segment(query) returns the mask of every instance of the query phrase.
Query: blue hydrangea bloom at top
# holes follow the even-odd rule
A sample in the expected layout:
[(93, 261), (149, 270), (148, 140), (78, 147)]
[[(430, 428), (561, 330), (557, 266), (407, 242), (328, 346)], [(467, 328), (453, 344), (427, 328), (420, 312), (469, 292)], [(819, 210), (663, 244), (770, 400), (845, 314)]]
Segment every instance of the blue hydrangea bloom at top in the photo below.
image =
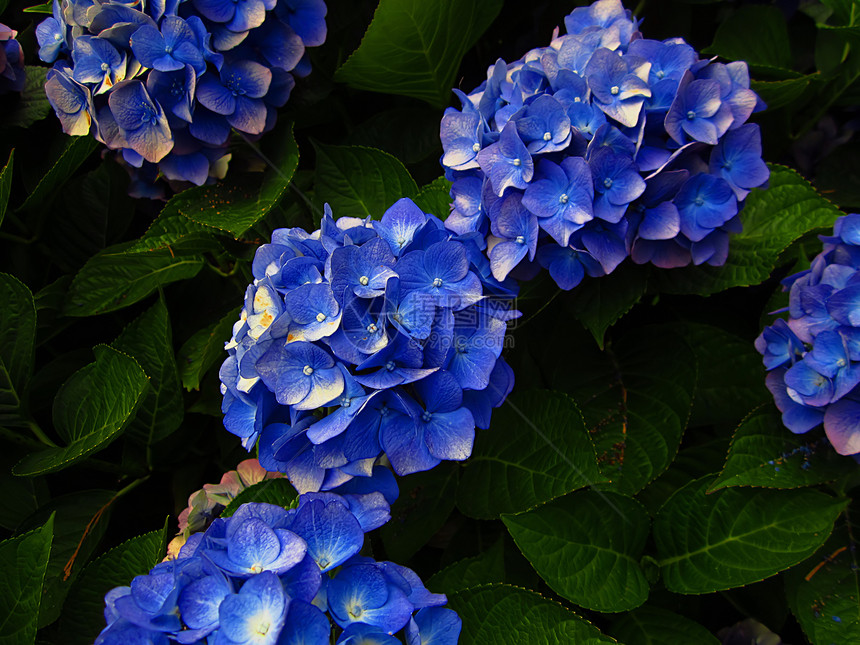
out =
[[(36, 27), (40, 59), (53, 64), (44, 88), (65, 132), (77, 136), (92, 135), (112, 150), (117, 150), (136, 178), (132, 190), (140, 194), (151, 193), (144, 178), (162, 175), (167, 181), (200, 185), (223, 177), (230, 158), (228, 144), (231, 129), (255, 137), (275, 127), (276, 109), (286, 104), (297, 77), (310, 72), (305, 48), (321, 44), (326, 36), (326, 6), (323, 0), (164, 0), (132, 3), (53, 0), (53, 15)], [(0, 79), (4, 68), (0, 57)]]
[(96, 639), (96, 645), (125, 645), (129, 643), (235, 645), (328, 645), (336, 643), (388, 643), (414, 645), (456, 645), (462, 622), (454, 611), (445, 607), (446, 596), (429, 592), (414, 571), (390, 562), (378, 562), (360, 555), (365, 533), (385, 523), (390, 517), (388, 502), (380, 491), (361, 494), (305, 493), (288, 509), (265, 503), (242, 504), (231, 517), (216, 519), (204, 533), (194, 533), (175, 558), (161, 562), (147, 574), (135, 577), (128, 586), (114, 588), (105, 595), (106, 627)]
[(20, 44), (16, 39), (17, 32), (0, 22), (0, 95), (10, 92), (22, 92), (25, 81), (25, 68), (23, 51)]
[(446, 460), (465, 460), (471, 454), (476, 428), (488, 428), (492, 408), (501, 405), (513, 385), (512, 371), (501, 357), (508, 320), (519, 315), (509, 307), (517, 286), (493, 278), (477, 234), (455, 235), (437, 218), (424, 212), (409, 199), (400, 199), (377, 221), (343, 218), (334, 221), (328, 209), (319, 230), (281, 229), (274, 231), (271, 243), (259, 247), (253, 263), (254, 283), (248, 287), (244, 308), (227, 347), (230, 354), (221, 369), (224, 424), (250, 450), (258, 443), (260, 464), (268, 470), (284, 472), (299, 491), (329, 490), (356, 476), (367, 476), (383, 452), (398, 475), (427, 470)]
[(487, 249), (492, 275), (502, 281), (515, 269), (528, 276), (532, 262), (544, 266), (562, 289), (573, 289), (585, 275), (598, 276), (612, 272), (625, 258), (666, 268), (695, 264), (723, 265), (727, 256), (729, 233), (740, 230), (739, 211), (751, 189), (765, 184), (770, 174), (762, 159), (759, 126), (745, 123), (752, 112), (764, 106), (750, 87), (747, 65), (742, 62), (724, 64), (702, 59), (683, 39), (646, 40), (619, 0), (600, 0), (588, 7), (576, 8), (565, 20), (567, 35), (555, 34), (549, 46), (532, 50), (513, 64), (498, 60), (489, 70), (487, 81), (467, 95), (455, 89), (463, 107), (447, 109), (441, 123), (442, 163), (451, 182), (452, 211), (445, 225), (458, 234), (476, 233)]
[(838, 218), (835, 224), (833, 236), (821, 238), (824, 243), (823, 251), (813, 260), (810, 269), (786, 278), (782, 283), (791, 291), (787, 322), (780, 319), (763, 331), (756, 341), (756, 347), (763, 356), (764, 365), (769, 371), (766, 382), (782, 415), (783, 422), (793, 433), (804, 433), (822, 424), (828, 439), (838, 453), (860, 459), (860, 213)]

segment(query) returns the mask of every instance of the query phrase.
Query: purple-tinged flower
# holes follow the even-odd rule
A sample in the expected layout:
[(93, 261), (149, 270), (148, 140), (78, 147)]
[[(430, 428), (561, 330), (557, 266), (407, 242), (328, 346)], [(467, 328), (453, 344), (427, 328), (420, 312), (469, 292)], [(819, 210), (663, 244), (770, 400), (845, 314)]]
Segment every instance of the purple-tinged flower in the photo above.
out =
[(681, 188), (673, 201), (680, 215), (680, 229), (693, 242), (701, 241), (704, 237), (733, 218), (738, 212), (737, 200), (730, 186), (722, 179), (706, 174), (699, 174), (688, 179)]
[(762, 158), (761, 138), (759, 126), (754, 124), (746, 124), (728, 131), (712, 152), (710, 159), (710, 172), (719, 176), (729, 183), (739, 200), (745, 199), (751, 189), (763, 185), (769, 178), (769, 171)]
[(721, 101), (721, 90), (719, 82), (705, 79), (694, 80), (693, 74), (687, 70), (681, 79), (676, 96), (665, 117), (665, 127), (668, 134), (679, 144), (683, 145), (690, 139), (712, 145), (716, 145), (732, 124), (733, 118), (731, 107)]
[(194, 7), (206, 18), (215, 23), (224, 23), (225, 28), (236, 33), (246, 32), (263, 24), (266, 17), (266, 11), (273, 9), (276, 4), (275, 0), (193, 0)]
[(478, 152), (478, 161), (481, 168), (492, 183), (493, 189), (498, 196), (502, 196), (505, 190), (510, 187), (525, 189), (532, 178), (534, 173), (534, 163), (528, 150), (518, 135), (516, 125), (512, 122), (508, 122), (502, 130), (499, 140)]
[(632, 57), (622, 57), (605, 48), (601, 48), (594, 53), (585, 69), (586, 76), (597, 106), (608, 116), (626, 127), (634, 127), (639, 120), (641, 110), (646, 98), (652, 96), (647, 81), (650, 65), (648, 61)]
[(343, 376), (331, 355), (316, 345), (306, 341), (298, 341), (290, 343), (277, 342), (264, 353), (257, 363), (256, 367), (263, 382), (274, 392), (279, 403), (292, 406), (298, 410), (310, 410), (330, 402), (340, 395), (344, 388)]
[(629, 204), (642, 195), (646, 187), (645, 182), (639, 174), (635, 163), (628, 157), (616, 153), (607, 147), (599, 147), (589, 159), (594, 185), (595, 198), (593, 215), (610, 223), (616, 223), (621, 220)]
[(47, 74), (45, 86), (45, 90), (49, 101), (61, 123), (65, 133), (74, 136), (83, 136), (89, 134), (95, 110), (92, 99), (92, 95), (88, 87), (74, 80), (66, 64), (56, 64)]
[(131, 37), (130, 44), (132, 51), (142, 65), (163, 72), (179, 71), (189, 64), (198, 75), (204, 73), (206, 66), (202, 52), (198, 45), (196, 34), (184, 19), (174, 16), (167, 16), (161, 21), (160, 30), (150, 25), (141, 26)]
[(594, 188), (591, 171), (586, 161), (579, 157), (567, 157), (558, 165), (547, 159), (543, 159), (539, 162), (534, 180), (525, 190), (521, 204), (537, 216), (540, 228), (548, 232), (560, 246), (567, 246), (570, 235), (593, 217)]
[(270, 571), (266, 571), (249, 579), (237, 594), (232, 594), (223, 599), (219, 606), (219, 629), (210, 638), (215, 645), (273, 645), (278, 642), (278, 637), (286, 619), (289, 600), (278, 577)]
[(161, 106), (151, 98), (142, 82), (135, 80), (129, 80), (116, 85), (111, 92), (108, 99), (111, 113), (115, 121), (124, 144), (150, 162), (157, 162), (167, 155), (173, 147), (174, 143), (167, 119)]
[(203, 106), (215, 113), (225, 116), (229, 124), (238, 130), (251, 134), (259, 134), (264, 130), (266, 122), (266, 104), (261, 100), (268, 90), (272, 79), (271, 70), (256, 62), (246, 60), (222, 66), (219, 80), (209, 73), (201, 78), (197, 87), (197, 98)]

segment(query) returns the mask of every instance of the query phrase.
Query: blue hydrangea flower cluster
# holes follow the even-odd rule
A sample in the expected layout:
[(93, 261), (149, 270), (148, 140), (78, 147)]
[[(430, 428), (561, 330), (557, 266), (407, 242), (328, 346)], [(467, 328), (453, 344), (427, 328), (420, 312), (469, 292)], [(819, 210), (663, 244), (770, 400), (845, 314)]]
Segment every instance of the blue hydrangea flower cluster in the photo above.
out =
[(16, 39), (17, 32), (4, 24), (0, 23), (0, 95), (12, 92), (21, 92), (24, 86), (26, 74), (22, 47)]
[(788, 320), (779, 319), (756, 339), (756, 348), (763, 356), (764, 365), (769, 371), (766, 382), (782, 415), (783, 422), (793, 433), (805, 433), (822, 424), (828, 439), (838, 453), (860, 457), (860, 269), (860, 213), (838, 218), (832, 236), (822, 238), (824, 249), (813, 261), (810, 269), (786, 278), (783, 283), (789, 291)]
[(494, 280), (476, 234), (456, 235), (405, 197), (385, 212), (380, 221), (343, 218), (334, 221), (328, 206), (320, 228), (311, 235), (301, 229), (280, 229), (257, 251), (253, 264), (254, 283), (247, 290), (244, 308), (227, 345), (229, 356), (221, 368), (224, 424), (249, 450), (258, 443), (260, 463), (266, 470), (284, 472), (299, 491), (328, 490), (355, 476), (369, 475), (376, 459), (384, 452), (398, 476), (429, 469), (446, 460), (465, 460), (471, 453), (476, 429), (489, 427), (491, 408), (501, 405), (513, 385), (513, 372), (501, 357), (508, 320), (520, 315), (510, 307), (517, 285)]
[(308, 493), (300, 496), (292, 509), (257, 502), (241, 505), (231, 517), (216, 519), (205, 533), (195, 533), (181, 549), (177, 558), (157, 564), (148, 574), (135, 577), (128, 586), (114, 588), (105, 595), (106, 627), (95, 641), (97, 645), (126, 645), (130, 643), (236, 645), (310, 645), (399, 644), (416, 645), (456, 645), (462, 622), (454, 611), (445, 607), (446, 596), (429, 592), (412, 569), (360, 556), (365, 533), (385, 523), (390, 517), (389, 501), (379, 492), (364, 494)]
[(53, 0), (53, 15), (36, 28), (41, 60), (56, 63), (47, 75), (46, 93), (66, 133), (81, 136), (91, 133), (109, 148), (117, 151), (142, 180), (162, 174), (167, 180), (201, 185), (213, 178), (223, 177), (229, 160), (228, 142), (232, 129), (248, 135), (259, 135), (274, 127), (277, 109), (285, 104), (298, 77), (311, 71), (305, 48), (323, 43), (326, 33), (324, 0), (148, 0), (140, 3), (94, 2), (90, 0)]
[(600, 0), (589, 7), (576, 8), (565, 20), (567, 35), (555, 34), (549, 46), (532, 50), (511, 65), (500, 59), (489, 69), (487, 81), (467, 95), (455, 89), (463, 108), (447, 108), (441, 123), (442, 163), (452, 184), (452, 212), (445, 225), (458, 234), (477, 232), (485, 240), (494, 278), (503, 280), (516, 268), (519, 276), (530, 276), (542, 265), (562, 289), (571, 289), (585, 277), (609, 274), (629, 255), (638, 264), (650, 262), (664, 268), (706, 263), (718, 266), (726, 261), (729, 234), (740, 229), (738, 213), (751, 189), (765, 184), (770, 173), (762, 160), (759, 127), (745, 122), (754, 110), (763, 106), (751, 87), (746, 63), (723, 64), (700, 59), (696, 51), (681, 39), (646, 40), (619, 0)]

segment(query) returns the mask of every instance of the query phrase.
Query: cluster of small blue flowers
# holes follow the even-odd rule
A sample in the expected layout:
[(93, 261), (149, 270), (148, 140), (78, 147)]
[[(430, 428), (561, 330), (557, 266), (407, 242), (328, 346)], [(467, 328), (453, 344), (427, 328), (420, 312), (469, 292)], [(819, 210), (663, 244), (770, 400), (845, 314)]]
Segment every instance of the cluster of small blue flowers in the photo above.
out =
[(395, 645), (404, 643), (392, 634), (400, 632), (409, 645), (456, 645), (462, 622), (454, 611), (444, 607), (446, 596), (429, 592), (412, 569), (359, 556), (365, 533), (384, 524), (390, 517), (389, 504), (381, 492), (360, 495), (317, 493), (302, 494), (292, 509), (257, 502), (241, 505), (231, 517), (216, 519), (205, 533), (194, 533), (175, 558), (156, 565), (148, 574), (135, 577), (128, 586), (114, 588), (105, 595), (107, 626), (95, 641), (97, 645), (124, 645), (128, 643), (236, 645), (317, 645), (369, 643)]
[(45, 91), (66, 133), (81, 136), (91, 133), (109, 148), (122, 151), (122, 159), (134, 169), (140, 181), (152, 183), (160, 171), (167, 180), (202, 185), (212, 178), (223, 178), (229, 158), (228, 141), (232, 129), (254, 136), (274, 128), (277, 109), (285, 104), (295, 83), (294, 75), (303, 76), (311, 71), (305, 48), (323, 43), (326, 33), (324, 0), (161, 0), (129, 4), (86, 0), (53, 0), (53, 15), (36, 27), (42, 61), (56, 62), (46, 78)]
[(19, 43), (16, 39), (17, 32), (0, 22), (0, 95), (12, 92), (21, 92), (24, 86), (26, 76), (23, 51)]
[(762, 160), (759, 127), (745, 122), (761, 104), (751, 87), (746, 63), (723, 64), (699, 59), (697, 52), (680, 38), (658, 41), (644, 39), (619, 0), (600, 0), (588, 7), (578, 8), (565, 18), (566, 36), (555, 34), (549, 46), (532, 50), (513, 64), (500, 60), (488, 70), (488, 80), (468, 95), (455, 89), (463, 109), (447, 109), (441, 123), (442, 163), (452, 184), (453, 208), (445, 226), (458, 233), (477, 232), (486, 240), (493, 275), (501, 280), (519, 266), (517, 275), (528, 276), (542, 265), (562, 289), (571, 289), (585, 277), (609, 274), (629, 255), (638, 264), (650, 262), (664, 268), (706, 263), (718, 266), (726, 261), (729, 233), (740, 230), (739, 211), (751, 188), (765, 184), (770, 173)]
[(367, 476), (383, 451), (398, 475), (431, 469), (444, 460), (465, 460), (471, 453), (476, 429), (489, 427), (491, 408), (501, 405), (513, 385), (513, 372), (501, 357), (508, 320), (520, 315), (511, 306), (516, 284), (494, 280), (476, 234), (454, 235), (437, 219), (404, 197), (386, 211), (380, 221), (340, 218), (335, 222), (327, 206), (320, 230), (310, 234), (301, 229), (280, 229), (257, 251), (253, 264), (254, 283), (247, 290), (244, 309), (226, 346), (230, 354), (221, 369), (224, 424), (249, 450), (259, 441), (259, 462), (266, 470), (284, 472), (299, 491), (328, 490), (355, 476)]
[(793, 433), (805, 433), (823, 423), (826, 436), (838, 453), (860, 457), (860, 270), (860, 215), (854, 214), (837, 219), (833, 236), (821, 238), (824, 243), (823, 250), (813, 261), (810, 269), (786, 278), (782, 283), (790, 289), (789, 320), (779, 319), (756, 339), (756, 347), (763, 356), (764, 365), (769, 371), (766, 382), (782, 415), (783, 422)]

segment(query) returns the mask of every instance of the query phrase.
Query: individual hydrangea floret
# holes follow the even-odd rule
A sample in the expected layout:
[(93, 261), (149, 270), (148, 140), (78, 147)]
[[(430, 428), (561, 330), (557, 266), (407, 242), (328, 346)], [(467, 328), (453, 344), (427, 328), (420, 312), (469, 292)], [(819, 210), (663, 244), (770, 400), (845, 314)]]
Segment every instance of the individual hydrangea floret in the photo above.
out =
[(759, 126), (745, 123), (753, 111), (764, 106), (750, 87), (747, 65), (741, 61), (725, 64), (703, 59), (683, 39), (647, 40), (619, 0), (600, 0), (587, 7), (576, 8), (565, 20), (567, 35), (555, 34), (549, 46), (535, 49), (511, 65), (500, 60), (488, 69), (487, 81), (467, 95), (455, 89), (462, 108), (448, 108), (441, 121), (442, 163), (451, 182), (452, 210), (445, 227), (461, 235), (473, 233), (486, 241), (492, 274), (498, 280), (533, 275), (535, 263), (545, 267), (561, 289), (572, 289), (585, 277), (609, 274), (626, 258), (664, 268), (703, 264), (722, 265), (727, 258), (729, 234), (740, 230), (739, 212), (751, 189), (765, 185), (770, 174), (762, 159)]
[(20, 44), (16, 39), (18, 32), (0, 22), (0, 95), (12, 92), (21, 92), (24, 86), (26, 75), (23, 50)]
[(772, 393), (785, 425), (794, 433), (805, 433), (822, 424), (828, 440), (839, 454), (852, 456), (860, 462), (860, 314), (860, 213), (837, 218), (832, 236), (821, 238), (825, 246), (811, 264), (811, 268), (787, 278), (783, 282), (789, 293), (788, 320), (779, 319), (756, 339), (756, 346), (768, 371), (766, 383)]
[[(54, 0), (52, 15), (36, 27), (40, 59), (55, 66), (48, 73), (45, 91), (66, 133), (76, 136), (91, 135), (114, 151), (133, 175), (132, 192), (153, 197), (161, 194), (149, 179), (161, 175), (177, 188), (191, 184), (200, 185), (223, 177), (230, 159), (229, 142), (231, 130), (254, 138), (275, 127), (277, 109), (286, 103), (297, 78), (310, 71), (306, 48), (323, 43), (326, 33), (324, 0), (205, 0), (141, 3), (94, 3), (89, 0)], [(16, 41), (4, 37), (11, 33), (0, 25), (0, 75), (0, 93), (8, 80), (23, 83), (23, 64)]]
[(383, 480), (367, 479), (364, 492), (301, 494), (289, 508), (263, 503), (242, 504), (231, 517), (216, 519), (204, 533), (194, 533), (175, 558), (159, 563), (147, 574), (135, 577), (128, 586), (114, 588), (105, 595), (106, 626), (96, 640), (96, 645), (126, 645), (130, 642), (231, 645), (240, 644), (321, 645), (376, 642), (406, 645), (456, 645), (462, 625), (457, 613), (445, 607), (446, 596), (429, 592), (414, 571), (390, 562), (379, 562), (360, 555), (366, 533), (390, 520), (389, 504), (378, 488), (387, 486)]
[[(384, 454), (398, 476), (429, 469), (446, 460), (466, 460), (471, 454), (476, 428), (488, 428), (491, 408), (501, 405), (513, 385), (512, 372), (501, 357), (508, 321), (519, 314), (511, 308), (516, 285), (494, 278), (476, 234), (455, 235), (436, 217), (424, 213), (410, 199), (400, 199), (377, 221), (343, 218), (335, 221), (327, 210), (320, 229), (311, 234), (299, 229), (277, 229), (270, 243), (259, 247), (253, 263), (254, 283), (248, 287), (244, 307), (227, 347), (230, 354), (220, 370), (225, 428), (240, 437), (247, 450), (258, 446), (260, 463), (266, 470), (283, 472), (300, 491), (330, 490), (355, 477), (372, 475), (374, 463)], [(509, 226), (499, 219), (499, 234), (507, 237), (495, 247), (513, 256), (535, 253), (536, 223), (529, 230), (518, 228), (515, 213)]]

